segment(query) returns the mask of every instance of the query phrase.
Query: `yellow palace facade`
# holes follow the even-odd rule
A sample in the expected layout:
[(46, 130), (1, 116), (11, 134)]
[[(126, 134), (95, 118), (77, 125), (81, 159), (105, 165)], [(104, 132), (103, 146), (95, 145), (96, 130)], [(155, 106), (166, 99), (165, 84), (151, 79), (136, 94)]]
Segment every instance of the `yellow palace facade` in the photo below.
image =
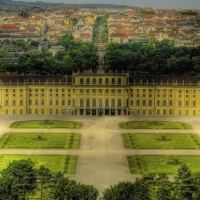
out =
[(73, 73), (72, 76), (36, 77), (31, 76), (21, 77), (23, 76), (15, 77), (0, 77), (0, 114), (3, 115), (9, 114), (10, 115), (34, 114), (43, 115), (62, 115), (71, 115), (94, 116), (109, 115), (113, 116), (120, 115), (136, 115), (149, 116), (153, 115), (196, 116), (200, 115), (200, 92), (199, 77), (186, 77), (178, 80), (167, 77), (154, 79), (152, 77), (132, 76), (128, 73), (106, 72), (101, 69), (94, 73), (91, 71)]

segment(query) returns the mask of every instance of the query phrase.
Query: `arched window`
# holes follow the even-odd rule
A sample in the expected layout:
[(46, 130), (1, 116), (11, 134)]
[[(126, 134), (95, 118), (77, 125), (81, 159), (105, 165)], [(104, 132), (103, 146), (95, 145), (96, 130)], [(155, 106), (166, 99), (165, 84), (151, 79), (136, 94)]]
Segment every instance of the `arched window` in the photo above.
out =
[(115, 99), (112, 99), (111, 102), (111, 107), (115, 107)]
[(126, 84), (127, 86), (129, 81), (127, 77), (126, 79)]
[(92, 102), (92, 107), (96, 107), (96, 99), (93, 99)]
[(99, 99), (99, 107), (103, 107), (103, 104), (102, 99)]
[(118, 107), (121, 107), (121, 99), (118, 99)]
[(80, 107), (84, 107), (84, 100), (82, 99), (80, 99)]
[(87, 99), (86, 102), (86, 107), (90, 107), (90, 99)]
[(80, 84), (84, 84), (83, 78), (80, 79)]
[(105, 102), (105, 107), (109, 107), (109, 99), (106, 99)]
[(118, 78), (118, 84), (121, 84), (121, 78)]
[(116, 79), (112, 78), (112, 84), (115, 84), (115, 80)]
[(106, 78), (106, 84), (109, 84), (109, 80), (110, 79)]
[(102, 84), (102, 78), (99, 78), (99, 84)]
[(87, 84), (90, 84), (90, 80), (91, 79), (87, 78)]
[(73, 84), (75, 84), (75, 78), (73, 78)]
[(96, 78), (93, 78), (93, 84), (96, 84)]

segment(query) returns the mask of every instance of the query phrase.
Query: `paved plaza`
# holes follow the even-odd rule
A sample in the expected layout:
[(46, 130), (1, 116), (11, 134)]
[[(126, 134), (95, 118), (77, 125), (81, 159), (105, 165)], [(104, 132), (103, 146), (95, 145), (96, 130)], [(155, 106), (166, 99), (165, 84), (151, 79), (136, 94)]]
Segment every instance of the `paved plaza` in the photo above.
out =
[[(116, 184), (120, 181), (134, 181), (136, 177), (141, 177), (137, 175), (130, 174), (127, 159), (127, 155), (200, 155), (200, 150), (137, 150), (125, 149), (121, 137), (122, 132), (123, 133), (191, 133), (200, 134), (200, 128), (199, 117), (137, 117), (129, 116), (87, 117), (60, 115), (18, 115), (0, 115), (0, 136), (6, 132), (31, 132), (46, 132), (81, 133), (81, 144), (79, 149), (62, 150), (60, 149), (10, 149), (0, 149), (0, 154), (47, 154), (62, 155), (69, 154), (78, 156), (78, 161), (76, 174), (67, 175), (72, 179), (85, 184), (93, 184), (101, 193), (103, 188), (104, 187)], [(83, 123), (83, 129), (55, 129), (9, 129), (8, 127), (12, 122), (20, 120), (35, 120), (39, 119), (76, 121)], [(132, 121), (147, 121), (145, 120), (177, 121), (189, 123), (193, 128), (190, 130), (146, 130), (131, 130), (119, 129), (119, 122)]]

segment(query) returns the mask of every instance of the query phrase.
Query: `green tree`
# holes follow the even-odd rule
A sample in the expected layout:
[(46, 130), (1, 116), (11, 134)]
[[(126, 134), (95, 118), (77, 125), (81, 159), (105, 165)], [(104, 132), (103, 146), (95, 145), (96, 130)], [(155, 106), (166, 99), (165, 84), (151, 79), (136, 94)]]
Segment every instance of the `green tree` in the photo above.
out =
[(56, 180), (52, 188), (52, 194), (53, 199), (58, 200), (65, 200), (63, 199), (70, 200), (72, 199), (77, 200), (93, 200), (97, 199), (98, 193), (97, 189), (92, 186), (84, 185), (80, 184), (73, 180), (69, 180), (69, 178), (67, 178), (61, 177)]
[(180, 197), (178, 198), (186, 200), (188, 199), (192, 200), (194, 199), (193, 196), (197, 190), (197, 185), (195, 180), (191, 173), (190, 169), (184, 164), (178, 169), (178, 174), (175, 178), (176, 182), (176, 188), (175, 193)]
[[(40, 197), (42, 200), (49, 197), (49, 191), (51, 184), (52, 178), (52, 174), (49, 169), (42, 165), (41, 165), (39, 169), (37, 171), (37, 179), (38, 185), (40, 192)], [(47, 124), (47, 120), (45, 120), (46, 122)]]
[(34, 56), (30, 53), (25, 53), (27, 54), (22, 54), (19, 59), (17, 66), (17, 69), (18, 73), (23, 73), (25, 77), (26, 72), (27, 73), (29, 73), (33, 70), (31, 70), (33, 65), (32, 57)]
[(6, 180), (11, 179), (8, 181), (11, 181), (11, 190), (12, 198), (14, 199), (21, 200), (25, 200), (27, 195), (34, 194), (36, 187), (37, 189), (36, 179), (37, 181), (36, 175), (36, 171), (34, 168), (34, 163), (29, 159), (27, 160), (19, 160), (17, 161), (15, 160), (10, 163), (7, 168), (3, 170), (1, 175), (2, 175), (3, 180), (8, 179)]
[(57, 45), (61, 45), (66, 48), (66, 50), (73, 48), (71, 47), (75, 45), (74, 39), (73, 35), (69, 34), (65, 34), (67, 35), (62, 36), (57, 43)]
[(103, 198), (106, 200), (123, 200), (121, 199), (133, 200), (134, 198), (134, 192), (135, 188), (134, 187), (134, 183), (128, 181), (126, 182), (120, 182), (116, 185), (112, 186), (104, 191), (103, 194)]
[(72, 21), (72, 25), (76, 25), (78, 23), (78, 19), (77, 18), (73, 18)]
[(1, 177), (0, 180), (0, 200), (11, 200), (12, 198), (12, 190), (11, 192), (12, 184), (12, 180), (9, 178), (5, 177)]

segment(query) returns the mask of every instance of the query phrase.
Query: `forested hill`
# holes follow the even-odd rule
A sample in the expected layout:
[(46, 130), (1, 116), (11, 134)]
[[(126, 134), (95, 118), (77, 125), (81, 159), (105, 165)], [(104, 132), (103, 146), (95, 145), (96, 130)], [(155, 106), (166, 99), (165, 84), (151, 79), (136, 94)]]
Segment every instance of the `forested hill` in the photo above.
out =
[[(108, 8), (126, 8), (131, 7), (126, 5), (122, 5), (104, 4), (78, 4), (60, 3), (43, 2), (41, 1), (31, 2), (21, 1), (4, 0), (0, 0), (0, 9), (7, 8), (26, 8), (39, 7), (45, 9), (50, 7), (53, 8), (81, 8), (85, 7), (90, 8), (95, 8), (99, 7)], [(10, 2), (12, 1), (12, 5)]]

